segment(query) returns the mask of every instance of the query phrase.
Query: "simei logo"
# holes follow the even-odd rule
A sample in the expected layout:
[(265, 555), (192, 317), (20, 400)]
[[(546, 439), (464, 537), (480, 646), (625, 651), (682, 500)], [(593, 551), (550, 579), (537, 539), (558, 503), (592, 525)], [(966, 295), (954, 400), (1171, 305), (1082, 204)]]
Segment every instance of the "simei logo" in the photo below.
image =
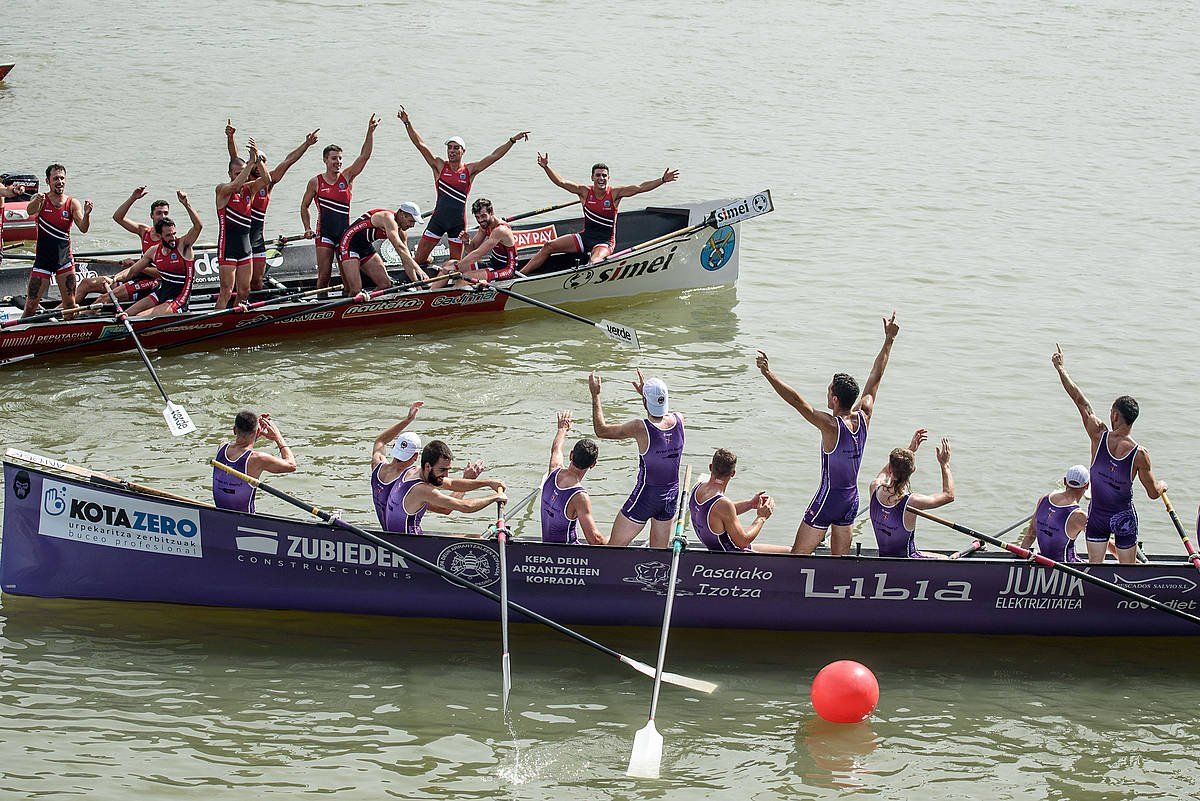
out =
[(201, 557), (201, 531), (198, 513), (195, 509), (173, 506), (101, 492), (44, 479), (43, 484), (39, 533), (44, 536), (96, 545), (165, 554)]
[(667, 270), (671, 263), (679, 245), (674, 245), (665, 256), (661, 255), (654, 258), (636, 262), (628, 262), (622, 261), (613, 266), (601, 269), (597, 272), (593, 269), (582, 270), (567, 277), (564, 283), (564, 289), (576, 289), (586, 284), (608, 282), (640, 277)]

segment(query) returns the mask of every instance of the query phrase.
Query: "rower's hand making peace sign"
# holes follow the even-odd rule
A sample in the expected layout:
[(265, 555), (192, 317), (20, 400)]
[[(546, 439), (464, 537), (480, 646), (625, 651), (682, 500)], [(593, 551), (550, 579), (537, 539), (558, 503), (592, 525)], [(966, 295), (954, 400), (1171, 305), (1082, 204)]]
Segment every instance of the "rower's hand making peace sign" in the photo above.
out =
[(633, 388), (639, 397), (642, 395), (645, 381), (642, 371), (639, 369), (636, 370), (636, 380), (631, 382)]

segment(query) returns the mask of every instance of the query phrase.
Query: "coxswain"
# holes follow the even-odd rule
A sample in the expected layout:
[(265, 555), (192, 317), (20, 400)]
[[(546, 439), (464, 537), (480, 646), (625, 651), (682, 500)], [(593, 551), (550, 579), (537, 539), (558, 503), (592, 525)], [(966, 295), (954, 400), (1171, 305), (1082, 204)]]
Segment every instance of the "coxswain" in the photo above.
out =
[(1132, 564), (1137, 561), (1138, 520), (1133, 501), (1133, 485), (1135, 478), (1140, 480), (1149, 498), (1156, 499), (1168, 490), (1166, 482), (1157, 480), (1153, 473), (1149, 452), (1131, 438), (1131, 429), (1139, 414), (1139, 404), (1132, 396), (1123, 395), (1115, 399), (1110, 410), (1108, 427), (1102, 422), (1083, 393), (1066, 372), (1062, 349), (1057, 346), (1052, 361), (1063, 387), (1079, 411), (1085, 431), (1091, 443), (1090, 483), (1092, 494), (1087, 514), (1086, 540), (1089, 562), (1103, 563), (1110, 537), (1115, 544), (1119, 563)]
[(583, 230), (579, 233), (560, 236), (543, 246), (519, 271), (525, 275), (534, 274), (553, 254), (581, 254), (592, 264), (608, 257), (615, 249), (618, 206), (622, 199), (653, 190), (678, 178), (678, 170), (666, 169), (661, 177), (638, 184), (615, 187), (609, 186), (609, 167), (601, 162), (593, 165), (591, 173), (592, 181), (590, 186), (564, 181), (549, 164), (548, 154), (539, 153), (537, 161), (553, 184), (579, 197), (583, 210)]
[(571, 450), (569, 463), (563, 460), (563, 444), (573, 422), (570, 411), (558, 412), (557, 428), (552, 444), (548, 472), (542, 483), (540, 498), (540, 517), (543, 543), (579, 544), (581, 532), (587, 544), (604, 545), (608, 540), (600, 531), (594, 519), (589, 495), (583, 486), (583, 479), (598, 460), (598, 447), (595, 441), (585, 438), (577, 440)]
[(1055, 492), (1042, 496), (1036, 505), (1034, 514), (1020, 542), (1021, 547), (1028, 548), (1036, 539), (1038, 552), (1058, 562), (1081, 562), (1075, 547), (1078, 536), (1087, 531), (1088, 515), (1080, 506), (1091, 481), (1089, 469), (1083, 465), (1075, 465), (1068, 469), (1063, 479), (1063, 488)]
[[(343, 170), (343, 149), (335, 144), (327, 145), (322, 152), (325, 171), (309, 180), (301, 202), (300, 215), (305, 237), (314, 239), (317, 271), (317, 289), (330, 285), (333, 263), (343, 236), (350, 225), (350, 208), (354, 182), (365, 167), (372, 154), (374, 133), (380, 121), (372, 114), (359, 156)], [(317, 221), (315, 231), (312, 225), (310, 207), (315, 200), (317, 208)]]
[(442, 440), (433, 440), (422, 448), (418, 470), (409, 470), (390, 492), (385, 510), (384, 529), (392, 533), (423, 535), (421, 523), (426, 511), (446, 515), (454, 512), (475, 513), (493, 503), (508, 501), (501, 481), (492, 483), (500, 487), (482, 496), (467, 498), (444, 493), (441, 488), (449, 489), (453, 492), (466, 492), (465, 485), (448, 480), (453, 458), (450, 448)]
[(645, 417), (614, 425), (605, 422), (600, 400), (602, 381), (594, 371), (589, 375), (594, 433), (601, 439), (634, 439), (639, 449), (639, 466), (634, 488), (614, 520), (609, 544), (621, 546), (630, 544), (649, 522), (651, 547), (667, 547), (679, 495), (679, 472), (685, 441), (684, 419), (680, 413), (670, 411), (667, 385), (659, 378), (645, 379), (639, 369), (632, 386), (641, 398), (646, 413)]
[(82, 201), (65, 194), (67, 175), (66, 167), (56, 163), (46, 167), (48, 191), (34, 196), (27, 205), (26, 215), (37, 220), (35, 255), (27, 287), (27, 296), (22, 318), (37, 314), (41, 299), (49, 285), (50, 278), (54, 277), (62, 297), (60, 309), (67, 313), (76, 307), (75, 298), (77, 279), (71, 246), (70, 228), (74, 224), (83, 234), (89, 230), (93, 205), (90, 200)]
[[(263, 289), (266, 270), (265, 214), (270, 202), (273, 187), (281, 181), (288, 170), (304, 155), (307, 150), (318, 141), (319, 128), (306, 135), (305, 140), (285, 157), (279, 164), (269, 171), (269, 182), (254, 194), (250, 207), (251, 215), (250, 234), (252, 267), (250, 289), (254, 291)], [(231, 120), (227, 120), (226, 135), (228, 152), (231, 159), (238, 158), (238, 152), (234, 137), (236, 130), (232, 125)], [(266, 155), (260, 151), (258, 160), (252, 169), (252, 179), (258, 179), (263, 176), (267, 161)]]
[(249, 139), (249, 161), (236, 157), (230, 160), (228, 172), (230, 180), (216, 186), (216, 207), (219, 227), (218, 256), (220, 287), (214, 309), (225, 309), (235, 293), (241, 303), (248, 302), (252, 267), (250, 236), (251, 213), (250, 208), (254, 195), (269, 184), (269, 176), (252, 177), (253, 169), (258, 160), (259, 152), (253, 138)]
[(405, 109), (402, 105), (396, 116), (403, 122), (410, 139), (429, 166), (435, 178), (436, 202), (433, 212), (417, 246), (416, 261), (424, 267), (429, 263), (432, 250), (446, 236), (452, 259), (459, 259), (464, 251), (461, 237), (466, 228), (466, 204), (473, 182), (478, 175), (507, 154), (517, 141), (528, 140), (529, 132), (523, 131), (513, 135), (504, 143), (479, 161), (463, 163), (466, 148), (464, 140), (456, 135), (446, 140), (446, 159), (436, 157), (413, 126)]
[(942, 490), (934, 495), (922, 495), (911, 492), (910, 481), (915, 469), (915, 454), (927, 437), (927, 429), (918, 429), (914, 434), (908, 448), (895, 448), (891, 452), (887, 463), (870, 485), (870, 518), (878, 545), (878, 556), (886, 557), (946, 559), (945, 555), (934, 552), (922, 552), (915, 546), (915, 531), (917, 518), (911, 509), (930, 510), (944, 506), (955, 501), (954, 482), (950, 467), (951, 449), (948, 439), (944, 438), (936, 449), (936, 456), (941, 470)]
[[(221, 445), (215, 457), (217, 461), (257, 479), (263, 473), (285, 474), (295, 472), (297, 465), (295, 458), (279, 430), (266, 414), (260, 415), (248, 409), (238, 412), (234, 422), (234, 440)], [(219, 508), (248, 513), (255, 513), (254, 500), (258, 488), (215, 467), (213, 468), (212, 488), (215, 505)], [(279, 447), (279, 457), (252, 448), (260, 436), (269, 439)]]
[(378, 288), (390, 288), (391, 282), (385, 265), (373, 243), (384, 238), (391, 243), (400, 259), (406, 273), (411, 281), (425, 280), (427, 276), (419, 267), (409, 251), (405, 234), (420, 218), (420, 208), (413, 202), (402, 202), (395, 212), (385, 209), (373, 209), (360, 216), (346, 231), (339, 246), (339, 258), (344, 294), (351, 297), (362, 290), (362, 276), (366, 275)]
[[(775, 505), (774, 500), (763, 490), (748, 499), (735, 502), (726, 495), (729, 483), (736, 474), (737, 456), (728, 449), (720, 448), (715, 451), (709, 466), (709, 475), (690, 489), (688, 503), (690, 520), (697, 537), (710, 551), (735, 552), (789, 553), (790, 547), (754, 542), (773, 513)], [(742, 526), (739, 516), (752, 511), (756, 513), (755, 519), (748, 529)]]
[(397, 480), (413, 466), (422, 447), (420, 435), (405, 431), (416, 418), (424, 402), (418, 401), (410, 405), (407, 416), (399, 422), (380, 433), (373, 443), (372, 450), (370, 481), (374, 508), (381, 527), (385, 526), (385, 516), (387, 499)]
[(834, 556), (850, 554), (852, 527), (859, 505), (857, 481), (869, 425), (880, 383), (887, 365), (894, 340), (899, 331), (894, 312), (890, 319), (883, 318), (885, 341), (875, 360), (860, 397), (859, 386), (853, 377), (844, 373), (835, 374), (827, 391), (827, 412), (817, 410), (795, 390), (773, 373), (765, 353), (760, 350), (755, 363), (779, 396), (799, 412), (802, 417), (821, 432), (821, 481), (798, 529), (793, 547), (794, 553), (811, 554), (821, 542), (827, 530), (831, 533), (830, 550)]
[[(514, 277), (518, 262), (518, 250), (513, 229), (503, 220), (495, 215), (492, 202), (485, 198), (478, 198), (472, 205), (472, 212), (478, 225), (469, 242), (470, 251), (458, 260), (450, 260), (440, 267), (439, 274), (444, 276), (456, 271), (462, 274), (459, 284), (464, 285), (479, 282), (501, 281)], [(480, 267), (474, 267), (482, 259), (486, 259)]]
[(184, 194), (181, 201), (192, 215), (192, 226), (182, 237), (178, 237), (175, 223), (169, 217), (158, 220), (155, 224), (155, 231), (160, 241), (142, 256), (129, 270), (130, 281), (136, 284), (140, 275), (148, 268), (152, 268), (156, 276), (155, 286), (126, 309), (127, 314), (133, 316), (152, 317), (168, 314), (175, 314), (185, 311), (189, 300), (194, 277), (194, 245), (202, 230), (202, 223), (192, 210)]

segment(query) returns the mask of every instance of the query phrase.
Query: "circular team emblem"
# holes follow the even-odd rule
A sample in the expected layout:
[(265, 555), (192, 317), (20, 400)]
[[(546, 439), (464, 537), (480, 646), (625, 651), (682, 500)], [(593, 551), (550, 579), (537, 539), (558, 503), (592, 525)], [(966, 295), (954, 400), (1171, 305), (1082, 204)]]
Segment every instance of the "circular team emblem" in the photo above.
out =
[(389, 240), (383, 240), (378, 243), (378, 251), (385, 264), (395, 264), (400, 263), (400, 258), (395, 248)]
[(717, 271), (724, 267), (731, 259), (735, 250), (736, 242), (736, 233), (732, 226), (724, 226), (713, 233), (699, 255), (701, 266), (708, 271)]
[(768, 209), (768, 202), (766, 196), (760, 194), (753, 197), (752, 204), (755, 211), (759, 213), (765, 213)]
[(498, 582), (500, 577), (500, 568), (498, 554), (492, 548), (477, 542), (463, 542), (451, 545), (442, 550), (436, 561), (437, 565), (447, 571), (480, 587), (487, 587)]
[(587, 269), (580, 271), (574, 272), (566, 278), (563, 285), (565, 290), (572, 290), (590, 283), (593, 277), (593, 269)]
[(281, 249), (274, 247), (269, 247), (266, 252), (265, 256), (268, 267), (278, 267), (282, 266), (284, 259), (283, 253)]

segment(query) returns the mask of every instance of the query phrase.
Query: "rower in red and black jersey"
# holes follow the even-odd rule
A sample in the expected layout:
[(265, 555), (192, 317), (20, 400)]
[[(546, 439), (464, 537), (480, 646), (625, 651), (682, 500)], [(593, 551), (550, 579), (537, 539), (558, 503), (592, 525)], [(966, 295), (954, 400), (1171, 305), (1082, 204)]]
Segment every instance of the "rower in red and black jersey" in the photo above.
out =
[[(156, 287), (127, 308), (126, 312), (131, 316), (155, 317), (160, 315), (180, 313), (186, 309), (194, 277), (194, 245), (203, 227), (199, 217), (192, 213), (192, 227), (181, 237), (177, 236), (176, 224), (168, 217), (155, 222), (155, 232), (160, 241), (149, 250), (130, 268), (131, 278), (135, 280), (151, 267), (158, 276)], [(188, 208), (185, 195), (180, 201)]]
[(249, 298), (252, 269), (250, 236), (251, 204), (253, 196), (260, 189), (269, 185), (270, 177), (266, 174), (252, 180), (253, 167), (258, 163), (259, 154), (255, 140), (251, 138), (249, 142), (249, 161), (234, 157), (229, 164), (229, 181), (216, 186), (216, 207), (219, 228), (218, 241), (218, 258), (220, 286), (215, 308), (223, 309), (228, 306), (235, 291), (240, 302), (247, 302)]
[[(479, 198), (472, 205), (472, 212), (479, 227), (470, 240), (471, 251), (460, 259), (446, 262), (439, 271), (442, 276), (457, 271), (463, 275), (458, 284), (466, 285), (478, 282), (499, 281), (513, 278), (518, 262), (518, 250), (514, 231), (504, 220), (495, 215), (492, 202), (485, 198)], [(486, 259), (477, 270), (473, 267), (482, 259)]]
[[(266, 243), (264, 233), (266, 211), (269, 205), (273, 186), (280, 182), (286, 173), (318, 139), (319, 128), (308, 134), (303, 142), (286, 156), (282, 161), (267, 174), (266, 169), (267, 158), (260, 151), (258, 161), (252, 168), (251, 178), (260, 179), (266, 174), (270, 181), (255, 192), (250, 205), (250, 236), (252, 268), (250, 290), (259, 290), (263, 289), (266, 270)], [(227, 149), (231, 159), (239, 157), (234, 137), (236, 130), (229, 120), (226, 127)]]
[(592, 186), (586, 186), (563, 180), (549, 164), (547, 154), (538, 153), (538, 163), (554, 184), (578, 196), (583, 205), (584, 226), (581, 233), (560, 236), (545, 245), (519, 270), (523, 275), (535, 273), (553, 254), (582, 254), (591, 263), (602, 261), (612, 253), (615, 247), (616, 221), (620, 200), (649, 191), (676, 180), (679, 174), (677, 170), (666, 169), (661, 177), (639, 184), (614, 187), (609, 186), (609, 167), (601, 162), (592, 166)]
[(460, 238), (466, 227), (466, 204), (473, 182), (478, 175), (509, 152), (515, 142), (528, 139), (529, 131), (519, 132), (478, 162), (464, 163), (465, 143), (461, 137), (453, 136), (446, 141), (447, 155), (445, 159), (436, 157), (412, 125), (402, 105), (396, 116), (403, 122), (413, 144), (424, 158), (434, 174), (437, 194), (436, 204), (426, 229), (419, 242), (415, 258), (419, 264), (426, 265), (435, 246), (446, 236), (452, 258), (458, 259), (463, 253), (463, 244)]
[(90, 217), (93, 206), (90, 200), (82, 202), (65, 194), (66, 180), (66, 168), (60, 164), (53, 164), (46, 168), (48, 192), (34, 196), (27, 206), (26, 215), (37, 220), (37, 227), (35, 256), (27, 288), (27, 299), (22, 317), (27, 317), (37, 312), (43, 295), (48, 287), (51, 275), (55, 278), (62, 298), (61, 307), (65, 312), (75, 308), (76, 276), (71, 246), (70, 229), (73, 224), (82, 232), (87, 232), (90, 226)]
[[(334, 257), (350, 222), (350, 206), (354, 182), (364, 168), (373, 151), (373, 135), (380, 121), (373, 114), (370, 119), (365, 139), (357, 159), (343, 170), (342, 148), (335, 144), (327, 145), (322, 152), (326, 172), (311, 178), (307, 185), (300, 208), (300, 215), (305, 237), (315, 239), (317, 271), (317, 288), (327, 287), (330, 282)], [(312, 226), (309, 208), (316, 200), (318, 215), (316, 231)]]
[(373, 209), (362, 215), (348, 228), (339, 245), (339, 262), (343, 285), (343, 293), (347, 296), (357, 295), (362, 289), (362, 274), (366, 274), (378, 288), (388, 288), (391, 284), (387, 270), (373, 243), (385, 238), (393, 245), (410, 279), (416, 281), (424, 278), (408, 249), (405, 232), (413, 227), (421, 217), (418, 205), (409, 201), (400, 204), (396, 212), (385, 209)]

